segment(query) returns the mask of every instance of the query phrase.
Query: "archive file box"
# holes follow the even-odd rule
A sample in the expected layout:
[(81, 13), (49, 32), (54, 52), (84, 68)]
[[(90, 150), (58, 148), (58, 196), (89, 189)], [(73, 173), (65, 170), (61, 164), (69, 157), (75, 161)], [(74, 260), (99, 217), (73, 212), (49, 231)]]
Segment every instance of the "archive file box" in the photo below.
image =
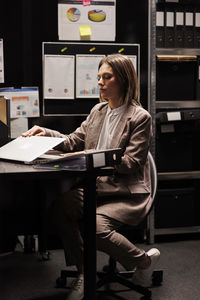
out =
[(199, 142), (200, 126), (200, 109), (177, 109), (172, 111), (167, 110), (167, 111), (158, 112), (156, 115), (156, 164), (158, 172), (175, 172), (198, 171), (200, 167), (199, 147), (198, 146)]
[(167, 228), (187, 226), (194, 226), (199, 224), (198, 207), (196, 203), (197, 199), (194, 187), (188, 185), (188, 187), (184, 185), (177, 188), (169, 187), (162, 189), (158, 189), (157, 192), (155, 210), (155, 228)]
[(10, 101), (8, 98), (4, 97), (0, 97), (0, 146), (2, 146), (7, 143), (10, 139)]
[(156, 67), (157, 77), (157, 84), (156, 91), (157, 101), (168, 100), (172, 101), (177, 100), (199, 100), (200, 94), (200, 87), (199, 72), (200, 61), (199, 56), (195, 55), (157, 55), (157, 63)]

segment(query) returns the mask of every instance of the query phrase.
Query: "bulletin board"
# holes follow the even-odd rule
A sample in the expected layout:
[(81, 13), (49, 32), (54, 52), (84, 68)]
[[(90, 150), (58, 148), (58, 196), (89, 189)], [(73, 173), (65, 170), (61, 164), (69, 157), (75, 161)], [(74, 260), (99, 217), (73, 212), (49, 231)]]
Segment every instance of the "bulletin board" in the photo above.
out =
[(46, 116), (87, 116), (94, 105), (99, 102), (99, 94), (97, 81), (98, 67), (99, 62), (104, 56), (115, 53), (120, 53), (129, 56), (135, 67), (138, 76), (139, 86), (140, 84), (140, 44), (104, 43), (62, 42), (43, 42), (42, 49), (42, 55), (43, 63), (42, 67), (43, 79), (43, 115)]

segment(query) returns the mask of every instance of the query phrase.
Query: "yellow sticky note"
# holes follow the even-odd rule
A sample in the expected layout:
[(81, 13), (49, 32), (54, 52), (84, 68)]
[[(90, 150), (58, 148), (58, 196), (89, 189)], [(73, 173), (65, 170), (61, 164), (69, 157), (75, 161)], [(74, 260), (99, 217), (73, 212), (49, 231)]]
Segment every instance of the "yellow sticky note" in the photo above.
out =
[(89, 37), (90, 37), (92, 33), (91, 30), (90, 25), (82, 25), (79, 27), (80, 31), (80, 36), (84, 38)]

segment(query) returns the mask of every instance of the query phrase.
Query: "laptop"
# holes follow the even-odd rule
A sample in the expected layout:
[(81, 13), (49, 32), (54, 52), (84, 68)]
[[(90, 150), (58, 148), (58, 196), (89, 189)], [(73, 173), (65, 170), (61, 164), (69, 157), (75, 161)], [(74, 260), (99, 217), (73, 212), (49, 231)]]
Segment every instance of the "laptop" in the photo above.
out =
[(58, 155), (46, 154), (47, 152), (64, 141), (66, 139), (64, 138), (49, 137), (43, 136), (39, 136), (23, 137), (21, 136), (17, 138), (8, 143), (1, 147), (0, 148), (0, 159), (10, 160), (15, 161), (31, 164), (34, 164), (38, 159), (45, 160), (57, 159), (61, 156)]

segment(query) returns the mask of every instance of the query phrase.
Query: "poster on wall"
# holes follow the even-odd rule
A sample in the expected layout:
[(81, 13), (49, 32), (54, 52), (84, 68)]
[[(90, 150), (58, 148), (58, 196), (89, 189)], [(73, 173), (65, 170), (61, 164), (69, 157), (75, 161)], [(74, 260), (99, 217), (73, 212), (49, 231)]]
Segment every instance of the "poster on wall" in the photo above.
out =
[(53, 99), (59, 98), (60, 99), (74, 99), (74, 80), (75, 72), (74, 74), (75, 62), (75, 57), (72, 55), (45, 55), (44, 58), (44, 98)]
[(81, 1), (73, 0), (58, 0), (58, 34), (59, 40), (74, 40), (111, 41), (115, 41), (116, 29), (116, 0)]
[(100, 60), (106, 55), (83, 55), (79, 54), (81, 55), (76, 55), (76, 97), (79, 98), (98, 98), (99, 96), (98, 78), (98, 67)]
[(3, 51), (4, 53), (3, 48), (3, 39), (0, 39), (0, 83), (4, 83), (4, 60)]
[(15, 118), (34, 117), (39, 117), (40, 115), (39, 102), (39, 92), (38, 87), (24, 87), (17, 89), (16, 89), (12, 87), (10, 88), (1, 88), (0, 91), (0, 95), (2, 95), (10, 99), (10, 118)]

